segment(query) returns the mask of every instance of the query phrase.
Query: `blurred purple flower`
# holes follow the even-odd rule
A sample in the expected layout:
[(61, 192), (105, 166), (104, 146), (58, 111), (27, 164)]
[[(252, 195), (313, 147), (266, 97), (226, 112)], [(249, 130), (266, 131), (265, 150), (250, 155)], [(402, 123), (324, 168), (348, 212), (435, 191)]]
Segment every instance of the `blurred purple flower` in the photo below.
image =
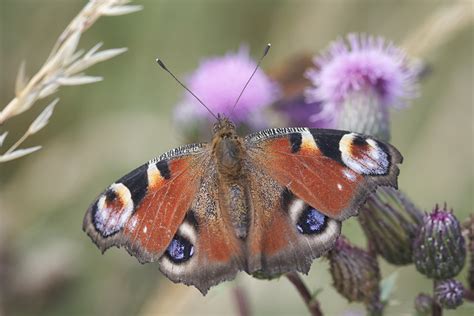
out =
[(317, 69), (310, 69), (306, 74), (307, 78), (311, 81), (314, 86), (306, 90), (306, 102), (322, 102), (323, 110), (319, 113), (312, 116), (312, 120), (322, 119), (336, 119), (347, 97), (360, 92), (376, 96), (383, 107), (401, 107), (405, 105), (407, 100), (417, 95), (417, 76), (419, 69), (408, 62), (403, 51), (381, 37), (376, 37), (354, 34), (348, 34), (347, 38), (348, 46), (342, 38), (333, 42), (325, 53), (314, 59)]
[[(228, 116), (237, 124), (243, 122), (251, 126), (259, 127), (263, 124), (263, 118), (260, 114), (263, 109), (275, 101), (279, 95), (279, 90), (277, 84), (271, 81), (267, 75), (260, 69), (258, 69), (239, 101), (231, 116), (231, 110), (239, 94), (255, 68), (256, 63), (249, 55), (249, 48), (243, 45), (237, 53), (228, 53), (224, 56), (208, 58), (202, 61), (199, 66), (187, 79), (188, 86), (216, 115), (220, 113)], [(175, 119), (179, 122), (189, 122), (193, 120), (205, 118), (211, 120), (215, 120), (206, 109), (190, 94), (186, 93), (182, 101), (175, 109)]]
[(317, 102), (307, 103), (303, 95), (299, 95), (294, 97), (285, 99), (278, 101), (275, 105), (275, 110), (283, 114), (287, 120), (289, 126), (311, 127), (320, 128), (327, 128), (331, 127), (328, 120), (323, 118), (319, 118), (311, 120), (312, 114), (319, 113), (322, 109), (321, 102)]

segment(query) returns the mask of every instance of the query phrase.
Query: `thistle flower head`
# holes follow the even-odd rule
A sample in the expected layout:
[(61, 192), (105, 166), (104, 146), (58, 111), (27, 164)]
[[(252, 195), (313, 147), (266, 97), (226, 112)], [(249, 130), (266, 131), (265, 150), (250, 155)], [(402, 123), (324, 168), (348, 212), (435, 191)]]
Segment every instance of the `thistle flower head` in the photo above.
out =
[[(388, 125), (388, 116), (387, 112), (389, 107), (403, 107), (407, 101), (416, 95), (418, 69), (408, 64), (405, 54), (390, 42), (386, 42), (382, 37), (375, 37), (350, 33), (347, 37), (348, 46), (342, 38), (331, 44), (326, 52), (320, 56), (315, 58), (316, 69), (310, 69), (306, 74), (314, 86), (306, 91), (307, 102), (322, 102), (324, 106), (323, 111), (312, 118), (316, 120), (319, 116), (334, 120), (337, 128), (346, 128), (337, 122), (346, 110), (357, 107), (356, 111), (361, 112), (360, 106), (369, 105), (361, 118), (367, 117), (366, 120), (373, 123), (381, 120), (384, 124)], [(375, 134), (370, 130), (363, 130), (365, 122), (356, 118), (344, 124), (358, 124), (363, 126), (346, 126), (353, 130), (366, 133)], [(379, 126), (376, 132), (387, 133), (387, 131), (378, 131)]]
[(449, 279), (447, 280), (443, 280), (436, 283), (435, 290), (435, 298), (439, 304), (443, 307), (447, 309), (455, 309), (463, 303), (464, 288), (461, 282), (454, 279)]
[(419, 225), (422, 223), (423, 213), (417, 209), (404, 193), (390, 187), (381, 187), (373, 194), (368, 198), (366, 203), (360, 209), (358, 219), (365, 234), (370, 241), (374, 251), (390, 263), (397, 265), (403, 265), (412, 263), (413, 259), (412, 244), (417, 234)]
[[(262, 70), (258, 69), (239, 101), (231, 116), (231, 110), (240, 93), (256, 66), (256, 62), (250, 57), (248, 48), (242, 46), (237, 53), (229, 53), (224, 56), (210, 58), (203, 60), (197, 69), (187, 79), (188, 87), (215, 113), (230, 115), (232, 120), (237, 123), (243, 122), (260, 128), (261, 120), (256, 119), (263, 108), (275, 101), (278, 96), (278, 86), (272, 82)], [(186, 93), (182, 101), (177, 107), (175, 113), (175, 120), (188, 122), (197, 119), (214, 119), (206, 109), (190, 94)]]
[(465, 263), (466, 256), (465, 241), (462, 233), (460, 224), (451, 211), (448, 211), (446, 205), (442, 209), (437, 206), (432, 212), (424, 216), (422, 225), (414, 242), (413, 251), (415, 265), (418, 271), (433, 279), (446, 279), (454, 277), (461, 271)]
[(337, 106), (343, 103), (346, 98), (353, 92), (370, 90), (380, 97), (383, 105), (388, 106), (403, 106), (406, 100), (412, 98), (416, 91), (415, 89), (417, 70), (407, 65), (405, 54), (391, 43), (387, 43), (382, 37), (376, 37), (353, 34), (348, 34), (347, 39), (349, 46), (341, 39), (332, 43), (326, 53), (314, 60), (319, 67), (319, 71), (310, 71), (306, 74), (316, 87), (308, 90), (307, 97), (313, 100), (322, 101), (336, 110)]
[(338, 238), (333, 249), (329, 252), (327, 256), (330, 262), (330, 272), (333, 278), (334, 286), (339, 293), (350, 301), (354, 301), (363, 302), (366, 306), (369, 312), (379, 314), (384, 307), (380, 301), (380, 293), (379, 284), (381, 276), (378, 264), (376, 258), (371, 255), (366, 251), (350, 244), (343, 236)]

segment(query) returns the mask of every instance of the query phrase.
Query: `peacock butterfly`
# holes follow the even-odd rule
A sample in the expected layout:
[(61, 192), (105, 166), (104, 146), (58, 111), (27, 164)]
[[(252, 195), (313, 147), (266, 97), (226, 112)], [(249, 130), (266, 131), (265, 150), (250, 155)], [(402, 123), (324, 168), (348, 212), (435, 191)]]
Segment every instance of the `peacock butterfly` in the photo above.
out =
[(171, 150), (149, 161), (118, 180), (101, 193), (88, 209), (83, 222), (83, 229), (102, 252), (112, 246), (124, 247), (142, 263), (158, 261), (160, 270), (172, 281), (193, 285), (205, 295), (211, 286), (234, 278), (239, 271), (270, 276), (292, 271), (307, 273), (313, 260), (331, 249), (340, 233), (342, 221), (356, 214), (359, 207), (377, 186), (397, 186), (398, 164), (402, 162), (402, 156), (393, 146), (368, 136), (346, 131), (307, 128), (303, 127), (268, 129), (242, 137), (237, 134), (235, 125), (225, 116), (217, 115), (211, 142), (185, 145)]

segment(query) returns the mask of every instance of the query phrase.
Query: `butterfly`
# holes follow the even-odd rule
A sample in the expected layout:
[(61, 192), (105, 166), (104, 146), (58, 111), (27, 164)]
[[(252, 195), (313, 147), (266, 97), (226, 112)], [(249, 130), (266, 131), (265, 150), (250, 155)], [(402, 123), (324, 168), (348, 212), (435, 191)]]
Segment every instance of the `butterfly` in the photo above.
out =
[(402, 162), (402, 156), (394, 146), (371, 137), (346, 131), (307, 128), (303, 127), (268, 129), (242, 137), (237, 134), (236, 127), (228, 117), (218, 115), (213, 127), (213, 136), (209, 143), (188, 144), (171, 150), (135, 169), (106, 188), (89, 207), (83, 220), (83, 229), (102, 252), (113, 246), (123, 247), (142, 263), (158, 262), (159, 268), (170, 280), (194, 286), (204, 294), (213, 286), (234, 278), (239, 271), (270, 277), (291, 271), (308, 272), (313, 260), (323, 255), (332, 248), (341, 231), (341, 221), (356, 214), (359, 207), (378, 186), (397, 186), (398, 164)]

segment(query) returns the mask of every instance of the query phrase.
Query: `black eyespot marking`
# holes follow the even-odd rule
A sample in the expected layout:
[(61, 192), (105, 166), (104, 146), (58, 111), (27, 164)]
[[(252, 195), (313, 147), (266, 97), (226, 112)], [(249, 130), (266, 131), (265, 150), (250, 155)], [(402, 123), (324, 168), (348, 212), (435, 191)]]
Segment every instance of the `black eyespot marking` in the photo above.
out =
[(175, 235), (173, 239), (167, 249), (165, 255), (174, 263), (178, 264), (183, 263), (189, 260), (193, 256), (194, 252), (194, 246), (185, 238), (179, 235)]
[(105, 197), (106, 197), (105, 201), (110, 202), (114, 201), (117, 197), (117, 195), (115, 191), (111, 189), (108, 189), (105, 193)]
[(135, 207), (136, 208), (144, 197), (147, 191), (148, 187), (148, 181), (147, 172), (148, 166), (145, 164), (136, 169), (123, 177), (116, 182), (121, 183), (129, 189), (131, 196), (133, 202)]
[(353, 139), (352, 140), (352, 145), (358, 146), (362, 146), (367, 145), (366, 138), (365, 140), (362, 136), (358, 135), (354, 135)]
[(291, 152), (294, 153), (298, 152), (300, 150), (302, 142), (302, 137), (301, 133), (292, 133), (290, 134), (289, 135), (289, 139), (291, 146)]
[(319, 130), (310, 130), (313, 136), (320, 151), (326, 156), (333, 159), (338, 162), (344, 165), (343, 161), (342, 163), (341, 153), (339, 149), (339, 145), (341, 138), (346, 134), (342, 133), (338, 134), (333, 133), (336, 131), (326, 130), (328, 131), (317, 129)]
[(327, 224), (327, 217), (313, 208), (309, 206), (307, 206), (300, 216), (296, 225), (297, 229), (301, 234), (305, 234), (309, 235), (316, 234), (322, 232), (326, 228)]
[(290, 205), (294, 198), (294, 196), (292, 192), (287, 188), (285, 187), (281, 194), (281, 205), (282, 209), (286, 212), (288, 212)]
[(186, 214), (184, 221), (184, 222), (188, 222), (191, 225), (197, 230), (198, 230), (198, 223), (193, 210), (191, 208)]
[(171, 178), (171, 173), (168, 164), (166, 160), (162, 160), (156, 163), (156, 165), (157, 169), (159, 170), (162, 177), (167, 180)]

